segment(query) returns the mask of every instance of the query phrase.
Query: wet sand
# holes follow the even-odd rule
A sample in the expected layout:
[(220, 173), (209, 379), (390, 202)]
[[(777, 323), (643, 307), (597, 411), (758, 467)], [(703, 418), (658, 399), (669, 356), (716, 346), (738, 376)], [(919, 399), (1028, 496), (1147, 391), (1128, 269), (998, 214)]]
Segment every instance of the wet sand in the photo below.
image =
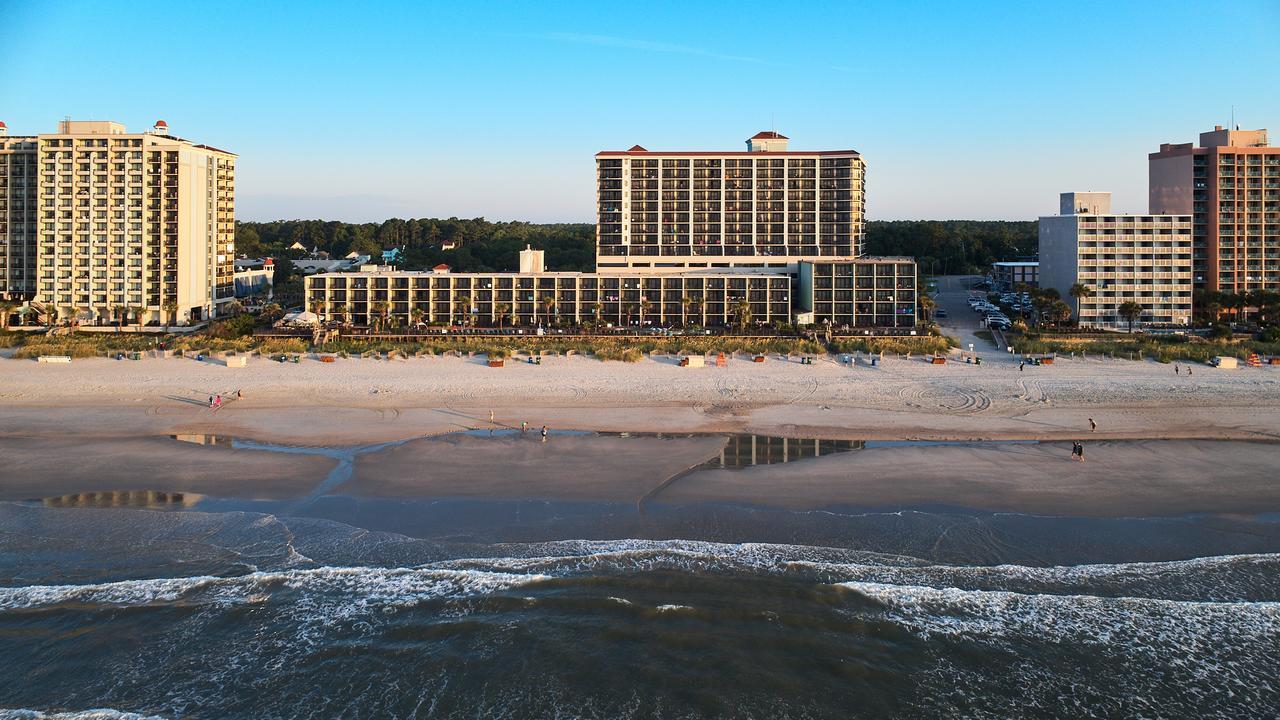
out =
[(671, 477), (718, 455), (726, 439), (714, 436), (673, 439), (600, 437), (589, 435), (551, 435), (546, 443), (540, 441), (538, 430), (532, 428), (524, 435), (494, 437), (461, 436), (413, 441), (375, 453), (359, 456), (352, 479), (340, 491), (356, 497), (531, 499), (614, 502), (635, 502)]
[(1087, 463), (1071, 461), (1069, 443), (945, 445), (875, 447), (734, 470), (699, 467), (718, 458), (726, 443), (723, 435), (665, 438), (554, 434), (544, 444), (532, 430), (493, 437), (477, 434), (421, 439), (357, 455), (351, 477), (335, 481), (328, 475), (337, 462), (329, 457), (196, 445), (163, 438), (2, 438), (0, 451), (7, 460), (0, 472), (0, 500), (34, 499), (83, 492), (126, 490), (185, 491), (221, 498), (284, 500), (328, 495), (373, 499), (581, 502), (636, 505), (726, 504), (787, 510), (860, 509), (876, 511), (939, 507), (1085, 517), (1151, 517), (1198, 513), (1258, 514), (1280, 512), (1280, 480), (1275, 480), (1280, 443), (1226, 441), (1086, 441)]
[(0, 437), (0, 501), (44, 498), (74, 493), (133, 490), (183, 491), (207, 495), (233, 495), (249, 498), (280, 499), (304, 494), (336, 464), (329, 458), (310, 456), (289, 456), (266, 452), (180, 443), (167, 437), (68, 437)]

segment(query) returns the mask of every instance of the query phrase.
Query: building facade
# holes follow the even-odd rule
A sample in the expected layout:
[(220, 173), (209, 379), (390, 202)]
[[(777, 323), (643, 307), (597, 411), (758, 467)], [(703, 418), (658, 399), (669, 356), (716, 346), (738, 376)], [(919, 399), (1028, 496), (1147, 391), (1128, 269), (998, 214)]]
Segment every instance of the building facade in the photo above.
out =
[(917, 277), (915, 259), (903, 257), (865, 257), (864, 258), (830, 261), (800, 261), (796, 298), (797, 319), (838, 328), (915, 328), (917, 316)]
[(851, 150), (802, 152), (788, 150), (788, 138), (775, 132), (762, 132), (747, 141), (746, 152), (653, 152), (637, 145), (626, 151), (606, 151), (596, 154), (598, 219), (597, 228), (597, 271), (606, 272), (635, 270), (656, 273), (722, 268), (761, 267), (794, 272), (800, 260), (861, 256), (864, 233), (864, 165), (860, 154)]
[(0, 194), (6, 198), (0, 206), (0, 292), (66, 319), (102, 323), (119, 321), (158, 324), (199, 322), (217, 316), (219, 305), (234, 298), (234, 154), (173, 136), (163, 120), (146, 133), (129, 133), (118, 122), (62, 120), (56, 133), (12, 138), (0, 127)]
[(398, 327), (432, 324), (485, 327), (585, 326), (596, 323), (617, 327), (672, 326), (726, 327), (740, 325), (749, 327), (791, 321), (791, 281), (789, 275), (716, 272), (665, 274), (611, 274), (567, 272), (503, 273), (455, 273), (447, 270), (405, 271), (383, 266), (366, 266), (358, 272), (317, 274), (305, 278), (308, 308), (324, 321), (369, 325), (381, 318)]
[(1237, 293), (1263, 289), (1280, 291), (1280, 148), (1269, 147), (1266, 130), (1230, 130), (1217, 126), (1213, 132), (1200, 133), (1199, 144), (1162, 144), (1159, 151), (1149, 155), (1149, 209), (1152, 214), (1192, 215), (1194, 238), (1193, 279), (1196, 288)]
[[(1087, 193), (1093, 201), (1083, 204), (1077, 199), (1084, 193), (1062, 193), (1060, 215), (1039, 218), (1040, 287), (1056, 289), (1071, 306), (1081, 326), (1114, 329), (1127, 329), (1128, 321), (1120, 315), (1119, 306), (1133, 301), (1144, 309), (1138, 324), (1189, 325), (1192, 313), (1192, 282), (1193, 236), (1191, 215), (1131, 215), (1111, 214), (1110, 193)], [(1079, 282), (1094, 291), (1092, 297), (1076, 300), (1069, 295), (1070, 288)]]
[(1012, 290), (1018, 286), (1024, 284), (1031, 287), (1039, 287), (1039, 263), (1035, 261), (1001, 261), (992, 263), (991, 277), (996, 286), (1005, 290)]
[(864, 258), (802, 263), (794, 288), (790, 274), (720, 270), (678, 273), (586, 273), (537, 271), (526, 273), (455, 273), (447, 270), (411, 271), (369, 265), (356, 272), (318, 274), (305, 277), (307, 307), (324, 321), (368, 326), (380, 317), (402, 328), (421, 324), (468, 325), (483, 327), (583, 326), (598, 323), (616, 327), (763, 327), (777, 322), (826, 325), (836, 328), (914, 328), (917, 321), (916, 263), (911, 258)]

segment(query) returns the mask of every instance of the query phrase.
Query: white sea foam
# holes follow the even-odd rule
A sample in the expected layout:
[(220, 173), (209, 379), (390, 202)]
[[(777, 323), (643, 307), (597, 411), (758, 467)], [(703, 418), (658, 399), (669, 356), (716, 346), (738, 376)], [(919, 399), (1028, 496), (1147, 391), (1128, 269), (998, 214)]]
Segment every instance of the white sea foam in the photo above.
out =
[(264, 601), (276, 592), (294, 591), (299, 596), (295, 602), (305, 603), (310, 598), (325, 598), (326, 603), (345, 604), (353, 609), (380, 606), (406, 606), (429, 599), (483, 594), (541, 580), (546, 576), (531, 574), (518, 575), (470, 570), (350, 567), (327, 567), (314, 569), (256, 573), (233, 577), (200, 577), (133, 580), (87, 585), (32, 586), (0, 589), (0, 611), (28, 610), (67, 604), (97, 606), (142, 606), (158, 604), (187, 603), (198, 605), (230, 605)]
[(1057, 642), (1079, 642), (1103, 645), (1119, 643), (1127, 647), (1147, 646), (1153, 648), (1182, 645), (1184, 650), (1201, 641), (1234, 637), (1240, 642), (1273, 642), (1280, 634), (1280, 602), (1205, 602), (1126, 597), (1115, 598), (1086, 595), (1027, 594), (1003, 591), (969, 590), (863, 582), (845, 582), (837, 584), (881, 603), (893, 619), (925, 636), (938, 635), (994, 638), (1025, 635)]
[(25, 709), (0, 709), (0, 720), (166, 720), (160, 716), (140, 714), (109, 709), (93, 709), (80, 711), (62, 712), (51, 712), (47, 713), (35, 710)]
[(1206, 557), (1174, 561), (1040, 567), (1007, 564), (994, 566), (939, 565), (904, 556), (810, 546), (757, 543), (732, 544), (679, 540), (624, 540), (616, 541), (572, 541), (501, 547), (513, 554), (508, 557), (459, 559), (434, 563), (433, 567), (520, 573), (536, 572), (556, 576), (663, 570), (749, 572), (814, 575), (826, 582), (856, 581), (887, 584), (1065, 594), (1101, 594), (1209, 600), (1280, 599), (1280, 554), (1255, 554)]

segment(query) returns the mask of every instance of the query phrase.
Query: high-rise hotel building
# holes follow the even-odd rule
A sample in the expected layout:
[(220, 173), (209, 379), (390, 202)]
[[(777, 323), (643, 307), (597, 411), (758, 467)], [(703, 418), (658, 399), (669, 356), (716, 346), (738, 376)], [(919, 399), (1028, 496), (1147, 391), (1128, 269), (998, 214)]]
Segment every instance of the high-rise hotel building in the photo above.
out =
[(1200, 144), (1161, 144), (1159, 152), (1149, 154), (1149, 209), (1152, 214), (1192, 215), (1194, 235), (1193, 280), (1196, 288), (1238, 293), (1261, 289), (1280, 290), (1280, 148), (1268, 146), (1266, 130), (1231, 130), (1217, 126), (1214, 131), (1199, 134)]
[(789, 152), (785, 136), (765, 131), (749, 139), (747, 152), (650, 152), (638, 146), (623, 152), (602, 152), (596, 155), (598, 184), (597, 265), (594, 273), (545, 272), (538, 250), (521, 252), (520, 273), (452, 273), (444, 266), (428, 273), (367, 266), (356, 273), (327, 273), (306, 277), (307, 302), (324, 320), (366, 324), (379, 315), (399, 327), (417, 322), (490, 325), (587, 324), (594, 322), (622, 327), (655, 325), (713, 327), (791, 322), (867, 332), (879, 327), (912, 332), (917, 320), (916, 263), (905, 257), (862, 257), (864, 163), (856, 151)]
[(128, 133), (123, 125), (106, 121), (67, 121), (60, 122), (57, 133), (11, 137), (0, 123), (0, 295), (32, 301), (33, 306), (56, 311), (61, 318), (103, 323), (118, 321), (160, 324), (199, 322), (218, 315), (218, 305), (234, 298), (234, 154), (173, 136), (163, 120), (146, 133)]
[(799, 261), (861, 256), (864, 233), (864, 167), (862, 157), (854, 150), (789, 152), (787, 138), (775, 132), (761, 132), (748, 140), (746, 152), (678, 152), (650, 151), (638, 145), (626, 151), (606, 151), (596, 154), (598, 218), (597, 233), (597, 271), (604, 272), (635, 270), (658, 273), (717, 268), (770, 268), (795, 270)]

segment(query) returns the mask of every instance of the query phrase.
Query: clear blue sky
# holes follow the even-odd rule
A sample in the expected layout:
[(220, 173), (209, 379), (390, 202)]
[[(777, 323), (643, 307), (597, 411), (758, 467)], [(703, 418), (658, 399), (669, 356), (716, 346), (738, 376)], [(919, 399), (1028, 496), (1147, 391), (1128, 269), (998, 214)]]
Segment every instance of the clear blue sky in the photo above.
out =
[(0, 116), (14, 133), (50, 132), (62, 116), (118, 120), (139, 131), (163, 117), (178, 135), (238, 152), (238, 214), (242, 219), (317, 218), (364, 221), (396, 216), (450, 216), (543, 221), (593, 221), (593, 154), (602, 149), (741, 149), (744, 138), (773, 124), (798, 149), (858, 149), (868, 161), (868, 214), (871, 219), (1025, 219), (1056, 211), (1058, 191), (1088, 189), (1113, 190), (1119, 211), (1146, 211), (1146, 155), (1164, 141), (1184, 142), (1230, 118), (1233, 103), (1241, 126), (1280, 129), (1280, 2), (1041, 2), (605, 3), (443, 3), (209, 2), (127, 3), (7, 0), (0, 15)]

